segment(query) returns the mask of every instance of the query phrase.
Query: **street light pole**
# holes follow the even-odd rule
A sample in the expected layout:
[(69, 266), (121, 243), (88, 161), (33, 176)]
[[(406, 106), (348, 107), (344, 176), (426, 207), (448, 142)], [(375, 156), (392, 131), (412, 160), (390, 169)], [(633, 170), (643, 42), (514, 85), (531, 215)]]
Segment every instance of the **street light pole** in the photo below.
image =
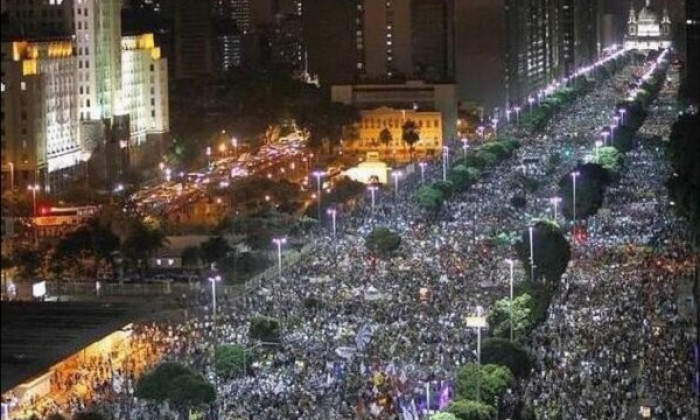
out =
[(277, 246), (278, 254), (278, 274), (281, 279), (282, 276), (282, 263), (281, 250), (282, 244), (286, 244), (286, 238), (274, 238), (273, 241)]
[(609, 135), (612, 134), (605, 131), (602, 132), (603, 140), (606, 147), (608, 144), (607, 140)]
[(529, 227), (529, 231), (530, 253), (530, 259), (531, 281), (534, 281), (534, 255), (533, 236), (533, 226)]
[(206, 151), (208, 166), (209, 169), (211, 169), (211, 157), (212, 151), (210, 146), (207, 146)]
[(392, 178), (394, 179), (395, 195), (398, 199), (399, 191), (399, 179), (401, 175), (401, 172), (399, 171), (395, 171), (393, 172), (392, 173)]
[(599, 140), (598, 139), (595, 143), (595, 155), (596, 161), (598, 161), (600, 157), (599, 154), (599, 149), (602, 145), (603, 143)]
[(447, 169), (449, 158), (449, 147), (447, 146), (443, 146), (443, 181), (447, 181)]
[(465, 137), (461, 139), (463, 146), (462, 145), (463, 154), (463, 158), (466, 162), (467, 155), (468, 143), (468, 138)]
[(376, 186), (372, 185), (368, 187), (368, 188), (371, 194), (371, 214), (372, 218), (374, 218), (375, 206), (375, 195), (377, 188)]
[(313, 174), (316, 178), (317, 182), (317, 198), (318, 216), (319, 224), (321, 221), (321, 178), (324, 174), (324, 172), (320, 171), (314, 171)]
[(510, 327), (510, 341), (513, 341), (513, 294), (514, 286), (513, 288), (514, 276), (514, 262), (511, 258), (506, 260), (510, 267), (510, 303), (509, 307)]
[(10, 191), (13, 192), (14, 192), (14, 163), (12, 162), (8, 162), (8, 166), (10, 167)]
[(427, 164), (425, 161), (422, 161), (418, 163), (421, 171), (421, 183), (425, 184), (425, 168)]
[(529, 112), (532, 113), (533, 108), (534, 98), (530, 96), (531, 97), (528, 97), (529, 108)]
[(32, 192), (33, 210), (33, 217), (35, 218), (37, 217), (36, 196), (37, 192), (40, 188), (39, 184), (34, 183), (36, 184), (28, 186), (28, 190)]
[(559, 197), (552, 197), (550, 200), (554, 207), (554, 220), (556, 221), (558, 218), (558, 205), (561, 201), (561, 198)]
[[(477, 392), (477, 401), (480, 401), (480, 397), (481, 375), (482, 375), (481, 368), (481, 324), (477, 328), (477, 354), (479, 374), (478, 373)], [(476, 306), (477, 313), (477, 317), (483, 317), (483, 306)]]
[(521, 107), (519, 106), (515, 106), (514, 109), (516, 113), (516, 126), (519, 126), (519, 112), (521, 109)]
[(337, 212), (336, 209), (328, 209), (327, 212), (332, 218), (332, 232), (333, 236), (332, 236), (335, 241), (336, 237), (336, 216)]
[(573, 204), (572, 209), (573, 221), (574, 227), (576, 224), (576, 180), (579, 175), (580, 177), (580, 172), (576, 171), (575, 171), (571, 173), (571, 174), (573, 181)]

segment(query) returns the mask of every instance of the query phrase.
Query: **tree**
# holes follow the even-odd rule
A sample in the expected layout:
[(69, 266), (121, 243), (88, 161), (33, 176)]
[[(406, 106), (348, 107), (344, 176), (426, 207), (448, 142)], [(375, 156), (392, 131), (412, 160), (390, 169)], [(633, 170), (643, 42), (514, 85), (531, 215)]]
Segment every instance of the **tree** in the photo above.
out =
[(183, 365), (176, 363), (165, 362), (158, 365), (156, 369), (142, 376), (136, 384), (135, 395), (139, 398), (159, 402), (168, 401), (181, 409), (199, 406), (213, 402), (216, 397), (216, 392), (213, 386), (206, 381), (203, 377)]
[(15, 253), (14, 260), (18, 268), (20, 275), (24, 278), (30, 279), (34, 277), (40, 269), (43, 263), (42, 256), (39, 251), (28, 248), (19, 248)]
[(510, 203), (514, 208), (518, 209), (522, 209), (526, 207), (527, 203), (527, 202), (526, 198), (522, 195), (516, 195), (511, 198)]
[(398, 249), (401, 243), (401, 238), (399, 235), (385, 227), (376, 227), (370, 232), (365, 241), (367, 247), (371, 251), (385, 256)]
[(454, 414), (447, 412), (442, 412), (431, 415), (428, 420), (457, 420), (457, 418)]
[[(456, 380), (456, 399), (477, 400), (477, 383), (480, 387), (480, 397), (482, 401), (494, 401), (504, 393), (514, 382), (514, 377), (508, 367), (493, 364), (481, 365), (481, 369), (477, 363), (467, 363), (458, 372)], [(479, 376), (482, 377), (479, 384)]]
[[(514, 298), (512, 308), (513, 330), (514, 338), (518, 339), (528, 334), (533, 325), (533, 320), (531, 315), (532, 309), (534, 304), (530, 295), (526, 293)], [(489, 329), (495, 337), (510, 338), (510, 321), (511, 317), (510, 300), (508, 297), (495, 302), (489, 311), (488, 320)]]
[(460, 164), (455, 166), (450, 170), (449, 175), (449, 179), (453, 184), (455, 188), (459, 191), (465, 191), (471, 186), (475, 179), (471, 175), (469, 169), (463, 165)]
[(128, 235), (122, 245), (122, 253), (129, 259), (135, 262), (148, 258), (157, 250), (165, 246), (168, 242), (164, 232), (160, 228), (157, 224), (141, 218), (138, 218), (131, 221)]
[(508, 339), (498, 337), (494, 337), (483, 340), (482, 347), (482, 358), (481, 362), (484, 364), (491, 364), (505, 366), (517, 377), (524, 377), (530, 373), (532, 362), (529, 354), (521, 345)]
[(597, 212), (603, 202), (605, 189), (611, 181), (610, 173), (600, 165), (588, 163), (588, 164), (581, 165), (562, 177), (559, 182), (559, 195), (562, 199), (562, 213), (569, 218), (573, 218), (573, 178), (572, 173), (576, 170), (579, 174), (576, 178), (576, 219), (586, 218)]
[(383, 144), (386, 148), (388, 153), (389, 146), (392, 142), (393, 141), (393, 137), (390, 130), (386, 127), (385, 127), (380, 131), (379, 136), (379, 142)]
[(91, 221), (75, 230), (62, 237), (56, 247), (54, 258), (59, 261), (68, 262), (75, 262), (82, 257), (92, 257), (99, 261), (109, 261), (112, 257), (113, 253), (119, 249), (120, 240), (111, 230), (108, 225), (101, 224), (98, 220), (91, 220)]
[(622, 166), (623, 160), (623, 155), (614, 147), (602, 147), (598, 149), (596, 159), (595, 158), (596, 163), (603, 167), (605, 169), (614, 174), (618, 174)]
[(423, 186), (416, 192), (415, 199), (418, 205), (425, 210), (433, 213), (439, 211), (443, 204), (444, 200), (443, 193), (439, 190), (430, 186)]
[(697, 163), (697, 156), (700, 156), (700, 112), (693, 115), (684, 115), (673, 125), (670, 137), (670, 141), (667, 145), (667, 155), (676, 174), (668, 182), (670, 193), (676, 203), (674, 207), (682, 216), (687, 217), (696, 233), (700, 233), (700, 167)]
[(420, 130), (418, 126), (415, 121), (411, 120), (407, 120), (402, 126), (402, 140), (409, 146), (409, 150), (411, 157), (413, 156), (414, 146), (420, 139)]
[[(566, 270), (571, 256), (570, 245), (557, 226), (546, 222), (537, 222), (532, 229), (532, 244), (534, 264), (535, 269), (531, 270), (530, 258), (530, 247), (529, 230), (525, 230), (520, 239), (515, 245), (516, 252), (524, 267), (528, 279), (536, 284), (543, 277), (546, 288), (554, 290), (558, 287), (561, 276)], [(535, 277), (531, 279), (531, 271)]]
[(237, 345), (222, 345), (217, 347), (215, 354), (215, 367), (219, 375), (225, 378), (233, 378), (239, 376), (248, 367), (249, 367), (252, 360), (252, 356), (244, 347)]
[(459, 400), (450, 404), (447, 409), (449, 413), (452, 413), (458, 420), (492, 420), (495, 414), (495, 408), (487, 404), (472, 400)]
[(96, 412), (93, 412), (90, 411), (86, 412), (82, 412), (75, 414), (72, 418), (72, 420), (105, 420), (104, 416), (103, 415)]
[(215, 236), (210, 238), (206, 241), (200, 244), (201, 255), (204, 262), (210, 264), (221, 260), (232, 250), (227, 240), (220, 236)]
[(431, 187), (439, 190), (442, 192), (444, 199), (449, 199), (454, 192), (454, 184), (450, 180), (446, 181), (438, 181), (431, 183)]
[(280, 329), (278, 320), (268, 317), (260, 316), (252, 319), (249, 334), (251, 338), (262, 342), (277, 343), (280, 339)]

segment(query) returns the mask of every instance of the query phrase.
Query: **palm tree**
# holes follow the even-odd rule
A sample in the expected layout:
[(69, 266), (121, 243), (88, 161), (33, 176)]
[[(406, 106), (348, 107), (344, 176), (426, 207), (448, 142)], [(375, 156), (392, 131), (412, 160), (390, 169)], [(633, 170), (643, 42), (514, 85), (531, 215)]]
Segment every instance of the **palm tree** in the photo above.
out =
[(414, 120), (407, 120), (402, 126), (402, 138), (405, 143), (409, 145), (409, 149), (411, 157), (411, 161), (413, 158), (413, 148), (414, 144), (420, 140), (420, 132), (418, 127)]
[(382, 131), (379, 134), (379, 141), (386, 146), (387, 150), (387, 156), (388, 154), (388, 149), (393, 140), (393, 137), (390, 130), (386, 127), (384, 127)]

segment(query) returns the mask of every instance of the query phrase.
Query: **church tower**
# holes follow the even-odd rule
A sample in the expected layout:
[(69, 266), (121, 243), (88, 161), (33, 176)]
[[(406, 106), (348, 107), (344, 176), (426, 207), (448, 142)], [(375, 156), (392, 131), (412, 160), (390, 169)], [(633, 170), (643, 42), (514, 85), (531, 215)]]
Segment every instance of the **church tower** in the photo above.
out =
[(637, 35), (637, 22), (636, 13), (634, 7), (634, 5), (631, 1), (630, 6), (630, 8), (628, 22), (628, 35), (633, 36)]

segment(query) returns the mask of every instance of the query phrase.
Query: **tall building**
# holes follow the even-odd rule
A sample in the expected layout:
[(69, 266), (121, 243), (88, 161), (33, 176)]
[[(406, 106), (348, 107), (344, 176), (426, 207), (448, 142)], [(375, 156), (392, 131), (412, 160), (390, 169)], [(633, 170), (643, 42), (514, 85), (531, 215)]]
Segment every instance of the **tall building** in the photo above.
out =
[(685, 66), (686, 90), (696, 104), (700, 104), (700, 1), (694, 0), (686, 0), (686, 17), (685, 21), (686, 47), (686, 64)]
[(665, 7), (660, 15), (651, 5), (651, 0), (646, 0), (645, 6), (637, 13), (634, 8), (634, 4), (630, 7), (624, 44), (626, 49), (652, 50), (670, 47), (672, 38), (671, 26), (672, 24), (668, 11)]
[(59, 39), (45, 39), (40, 31), (3, 44), (2, 73), (3, 107), (3, 148), (9, 151), (7, 157), (4, 152), (3, 177), (7, 171), (11, 178), (30, 183), (36, 182), (48, 191), (58, 191), (75, 183), (75, 176), (85, 173), (83, 162), (87, 162), (89, 179), (96, 183), (111, 185), (127, 167), (150, 163), (146, 157), (158, 160), (162, 144), (168, 130), (167, 61), (162, 58), (151, 34), (121, 39), (120, 0), (50, 0), (51, 4), (69, 5), (72, 13), (69, 19), (74, 29), (74, 35)]
[(335, 84), (350, 83), (354, 82), (358, 71), (362, 71), (364, 66), (362, 51), (364, 47), (361, 19), (362, 6), (355, 1), (347, 1), (314, 1), (305, 3), (302, 16), (303, 36), (308, 55), (309, 73), (317, 75), (323, 85), (328, 86)]
[(177, 0), (174, 6), (175, 58), (175, 78), (180, 79), (186, 79), (209, 75), (213, 74), (213, 48), (214, 44), (212, 22), (212, 8), (208, 0)]
[(7, 21), (3, 23), (3, 36), (9, 35), (13, 37), (42, 36), (65, 36), (73, 34), (73, 17), (72, 4), (74, 0), (64, 0), (28, 1), (3, 1), (3, 12), (7, 17)]
[(61, 189), (63, 182), (70, 182), (70, 172), (76, 170), (81, 159), (81, 146), (78, 135), (77, 95), (78, 77), (75, 70), (77, 60), (74, 45), (69, 37), (35, 42), (19, 41), (2, 43), (2, 82), (1, 86), (2, 108), (2, 133), (1, 142), (2, 152), (3, 188), (26, 189), (28, 185), (38, 184), (44, 189)]
[(454, 2), (449, 0), (411, 0), (411, 40), (413, 75), (420, 79), (433, 81), (454, 79), (455, 69), (454, 43), (455, 39), (454, 10)]

